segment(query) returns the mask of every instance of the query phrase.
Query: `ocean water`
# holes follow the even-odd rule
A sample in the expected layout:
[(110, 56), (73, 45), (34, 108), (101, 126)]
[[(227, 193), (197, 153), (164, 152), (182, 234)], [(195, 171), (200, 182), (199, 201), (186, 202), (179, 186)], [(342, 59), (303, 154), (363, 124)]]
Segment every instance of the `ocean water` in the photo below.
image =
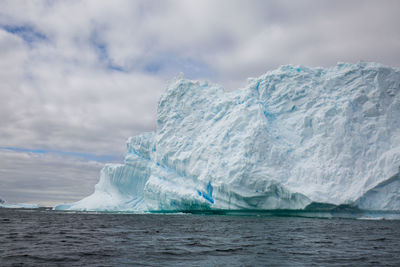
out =
[(400, 266), (400, 220), (373, 220), (308, 218), (278, 214), (244, 214), (240, 215), (190, 214), (130, 214), (58, 212), (44, 209), (26, 210), (0, 209), (0, 266), (167, 266), (349, 266)]

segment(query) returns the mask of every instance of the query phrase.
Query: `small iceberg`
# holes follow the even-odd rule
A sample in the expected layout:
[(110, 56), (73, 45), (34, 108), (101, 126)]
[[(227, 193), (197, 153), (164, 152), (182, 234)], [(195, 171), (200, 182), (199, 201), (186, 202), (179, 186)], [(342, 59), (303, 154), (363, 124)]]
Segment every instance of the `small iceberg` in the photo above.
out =
[(9, 203), (5, 203), (4, 199), (3, 202), (0, 202), (0, 208), (5, 208), (20, 209), (18, 208), (27, 209), (34, 209), (39, 208), (39, 206), (38, 204), (22, 203), (13, 204)]

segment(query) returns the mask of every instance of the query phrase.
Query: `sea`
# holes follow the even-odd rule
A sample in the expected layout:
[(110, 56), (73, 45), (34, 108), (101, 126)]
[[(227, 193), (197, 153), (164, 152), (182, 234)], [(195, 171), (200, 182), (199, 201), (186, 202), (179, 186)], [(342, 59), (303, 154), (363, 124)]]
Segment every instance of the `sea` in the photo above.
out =
[(400, 220), (386, 220), (377, 218), (327, 217), (282, 213), (203, 213), (155, 214), (64, 212), (41, 208), (39, 209), (0, 209), (0, 266), (7, 266), (400, 266)]

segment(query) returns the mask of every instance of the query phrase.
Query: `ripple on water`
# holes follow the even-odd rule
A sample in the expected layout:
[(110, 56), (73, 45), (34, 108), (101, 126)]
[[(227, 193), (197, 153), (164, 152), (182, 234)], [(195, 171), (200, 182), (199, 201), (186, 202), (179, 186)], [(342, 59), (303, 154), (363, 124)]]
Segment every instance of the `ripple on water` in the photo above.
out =
[(364, 265), (370, 266), (383, 265), (400, 266), (400, 221), (376, 220), (358, 220), (324, 219), (289, 217), (201, 215), (159, 215), (66, 213), (49, 211), (33, 212), (0, 209), (0, 265), (58, 265), (71, 266), (94, 265), (143, 265), (152, 266), (169, 265), (173, 266), (224, 265), (240, 266), (269, 265), (323, 265), (327, 266), (344, 265)]

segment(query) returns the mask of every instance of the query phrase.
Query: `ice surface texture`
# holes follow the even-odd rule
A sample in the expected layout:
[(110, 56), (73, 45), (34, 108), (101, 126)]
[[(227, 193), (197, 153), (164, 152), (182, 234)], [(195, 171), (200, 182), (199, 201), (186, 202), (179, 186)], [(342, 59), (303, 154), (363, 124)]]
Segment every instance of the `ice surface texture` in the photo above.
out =
[(220, 86), (183, 79), (177, 79), (168, 86), (158, 103), (157, 131), (129, 138), (127, 142), (127, 154), (124, 164), (107, 164), (101, 172), (100, 181), (96, 186), (94, 194), (76, 203), (59, 205), (55, 209), (97, 210), (165, 211), (208, 209), (302, 209), (313, 201), (338, 204), (347, 203), (356, 203), (366, 209), (400, 210), (400, 180), (393, 178), (399, 172), (400, 160), (400, 70), (373, 63), (345, 64), (341, 63), (331, 68), (309, 68), (302, 66), (283, 66), (260, 77), (249, 79), (247, 87), (226, 93)]

